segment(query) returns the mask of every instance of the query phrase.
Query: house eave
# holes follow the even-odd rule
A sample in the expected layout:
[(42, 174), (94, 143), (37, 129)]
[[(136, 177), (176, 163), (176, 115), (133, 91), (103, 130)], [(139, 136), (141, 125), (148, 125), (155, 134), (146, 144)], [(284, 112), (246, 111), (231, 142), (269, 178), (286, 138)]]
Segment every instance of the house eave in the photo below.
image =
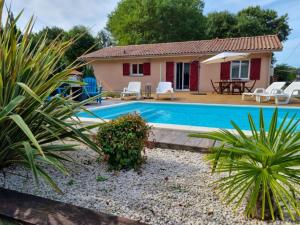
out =
[[(205, 56), (210, 56), (221, 53), (221, 51), (217, 51), (213, 52), (198, 53), (180, 54), (174, 54), (154, 55), (134, 56), (123, 56), (103, 57), (81, 57), (80, 59), (84, 61), (104, 61), (119, 60), (123, 60), (142, 59), (163, 58), (170, 58), (189, 57), (197, 57), (197, 58)], [(253, 50), (233, 51), (230, 52), (237, 52), (250, 53), (254, 54), (256, 53), (260, 54), (267, 53), (278, 52), (282, 51), (282, 47), (281, 49), (271, 49)]]

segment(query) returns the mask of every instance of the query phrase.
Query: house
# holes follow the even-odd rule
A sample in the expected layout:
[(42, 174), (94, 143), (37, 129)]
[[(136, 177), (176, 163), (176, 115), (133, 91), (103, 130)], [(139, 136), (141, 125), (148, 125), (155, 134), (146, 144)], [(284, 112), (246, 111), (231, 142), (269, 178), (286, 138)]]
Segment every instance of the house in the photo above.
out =
[[(279, 39), (276, 35), (260, 36), (193, 41), (166, 43), (148, 44), (108, 47), (83, 56), (82, 58), (87, 61), (93, 66), (94, 72), (98, 82), (102, 84), (104, 90), (115, 91), (120, 91), (127, 86), (129, 81), (141, 81), (143, 86), (150, 83), (154, 90), (159, 81), (168, 81), (172, 82), (175, 91), (195, 91), (208, 92), (212, 91), (210, 80), (216, 81), (221, 80), (237, 79), (256, 80), (256, 87), (267, 87), (270, 81), (271, 69), (271, 61), (273, 52), (282, 50), (282, 45)], [(247, 59), (225, 62), (214, 64), (202, 64), (201, 62), (221, 52), (236, 52), (249, 53)]]

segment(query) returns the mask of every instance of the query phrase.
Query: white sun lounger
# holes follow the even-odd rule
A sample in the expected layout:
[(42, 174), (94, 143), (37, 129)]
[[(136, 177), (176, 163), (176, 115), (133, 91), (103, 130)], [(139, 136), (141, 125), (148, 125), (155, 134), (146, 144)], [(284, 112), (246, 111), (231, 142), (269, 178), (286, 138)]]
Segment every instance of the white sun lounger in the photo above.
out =
[[(247, 97), (251, 97), (252, 98), (258, 94), (270, 94), (274, 91), (272, 90), (278, 90), (282, 89), (282, 87), (287, 83), (285, 82), (273, 82), (273, 83), (266, 88), (267, 89), (263, 88), (257, 88), (253, 91), (255, 92), (246, 93), (242, 93), (242, 100), (245, 100), (246, 95)], [(267, 99), (270, 100), (270, 98)]]
[(277, 95), (282, 93), (284, 91), (281, 89), (274, 89), (269, 93), (259, 93), (255, 94), (256, 100), (257, 102), (262, 103), (260, 102), (265, 102), (270, 101), (271, 98), (276, 96)]
[(265, 93), (259, 94), (256, 96), (256, 100), (261, 103), (261, 99), (265, 97), (265, 98), (269, 98), (274, 97), (275, 99), (275, 103), (278, 104), (287, 104), (289, 103), (291, 98), (294, 97), (300, 97), (300, 82), (293, 82), (284, 90), (274, 90), (272, 93), (268, 94)]
[(123, 92), (121, 94), (121, 99), (125, 97), (127, 95), (136, 95), (137, 99), (140, 99), (141, 97), (141, 82), (129, 82), (128, 87), (123, 89)]
[(297, 82), (292, 82), (282, 93), (275, 95), (275, 103), (278, 104), (288, 104), (290, 102), (291, 98), (296, 97), (300, 98), (300, 83), (299, 81)]
[(173, 99), (173, 94), (174, 92), (172, 87), (172, 83), (170, 82), (159, 82), (158, 86), (156, 90), (156, 98), (158, 99), (160, 95), (165, 94), (170, 94), (170, 97), (172, 101)]

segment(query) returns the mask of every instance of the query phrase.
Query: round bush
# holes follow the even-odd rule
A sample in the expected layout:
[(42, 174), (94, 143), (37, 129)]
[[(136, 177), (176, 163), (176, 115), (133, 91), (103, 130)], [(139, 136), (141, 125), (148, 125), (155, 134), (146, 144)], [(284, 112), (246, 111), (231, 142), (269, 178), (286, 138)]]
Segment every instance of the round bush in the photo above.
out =
[(136, 169), (142, 164), (143, 160), (142, 152), (144, 151), (144, 146), (148, 143), (148, 139), (150, 128), (139, 114), (129, 114), (120, 117), (116, 119), (102, 124), (99, 128), (97, 135), (97, 142), (100, 147), (102, 151), (108, 158), (108, 163), (111, 169), (115, 170), (126, 169)]

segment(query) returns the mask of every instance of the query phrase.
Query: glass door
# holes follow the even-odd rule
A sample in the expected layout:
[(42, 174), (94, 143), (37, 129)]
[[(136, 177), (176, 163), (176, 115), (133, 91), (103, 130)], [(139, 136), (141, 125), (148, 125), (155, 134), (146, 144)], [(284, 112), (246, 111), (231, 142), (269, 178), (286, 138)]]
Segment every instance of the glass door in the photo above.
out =
[(183, 90), (189, 90), (190, 88), (190, 63), (184, 63), (183, 78)]
[(176, 66), (176, 90), (182, 90), (182, 82), (183, 80), (182, 75), (183, 67), (183, 63), (177, 63)]
[(176, 90), (189, 90), (190, 88), (190, 63), (176, 63)]

